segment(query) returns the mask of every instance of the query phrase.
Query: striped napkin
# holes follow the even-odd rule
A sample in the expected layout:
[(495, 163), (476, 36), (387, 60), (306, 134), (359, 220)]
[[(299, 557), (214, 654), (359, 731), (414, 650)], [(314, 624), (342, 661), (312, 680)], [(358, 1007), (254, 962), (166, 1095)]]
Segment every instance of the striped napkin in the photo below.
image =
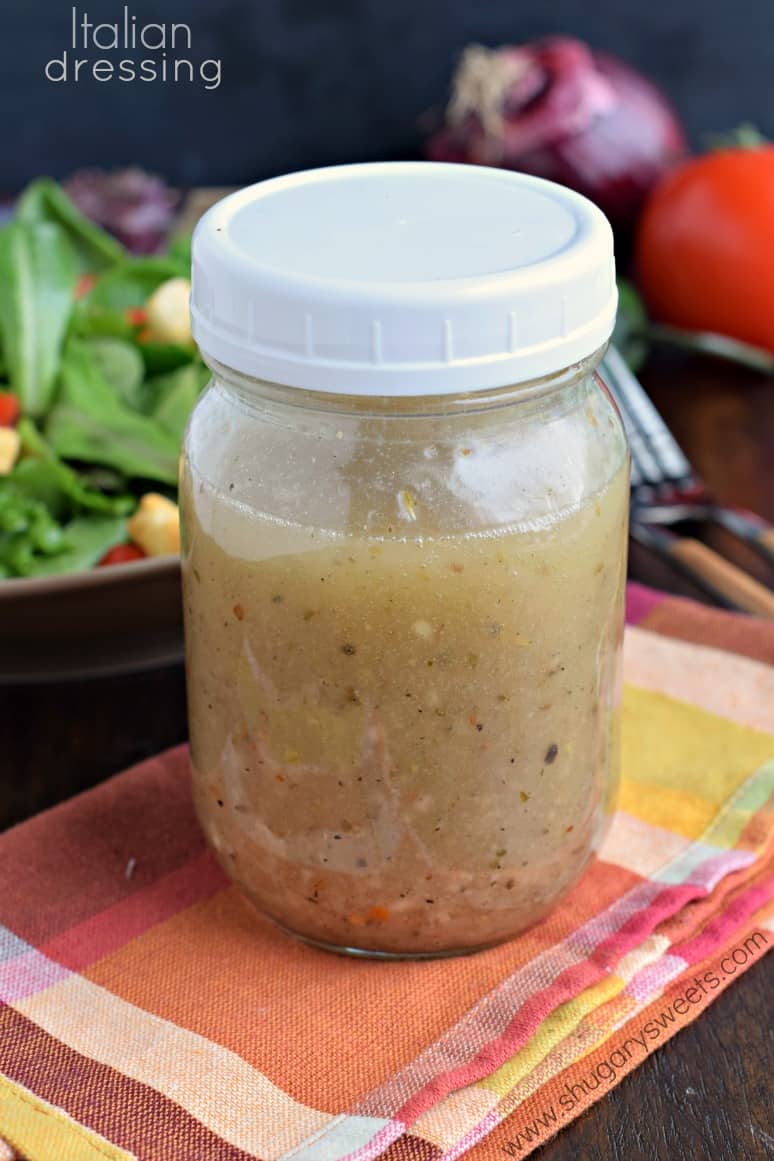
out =
[(618, 813), (601, 855), (564, 903), (541, 924), (502, 947), (457, 960), (397, 964), (346, 960), (297, 944), (251, 912), (208, 855), (191, 810), (185, 749), (168, 752), (0, 836), (0, 1147), (29, 1161), (249, 1161), (369, 1161), (521, 1158), (558, 1131), (705, 1008), (774, 943), (774, 760), (774, 626), (631, 587), (626, 648), (624, 778)]

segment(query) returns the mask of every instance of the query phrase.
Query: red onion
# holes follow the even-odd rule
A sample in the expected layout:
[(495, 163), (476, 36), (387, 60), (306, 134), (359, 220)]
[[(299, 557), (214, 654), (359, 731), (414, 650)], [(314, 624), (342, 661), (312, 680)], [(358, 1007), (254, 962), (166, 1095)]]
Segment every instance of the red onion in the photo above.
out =
[(179, 196), (160, 179), (136, 167), (110, 172), (94, 169), (79, 170), (63, 183), (64, 189), (83, 214), (113, 234), (133, 253), (144, 254), (154, 253), (161, 248), (172, 223)]
[(426, 156), (432, 160), (491, 165), (535, 174), (572, 187), (595, 200), (617, 226), (630, 225), (648, 191), (686, 150), (685, 136), (674, 110), (655, 86), (616, 57), (594, 51), (578, 40), (556, 37), (521, 46), (490, 50), (474, 44), (465, 50), (453, 79), (452, 94), (442, 127), (427, 141)]

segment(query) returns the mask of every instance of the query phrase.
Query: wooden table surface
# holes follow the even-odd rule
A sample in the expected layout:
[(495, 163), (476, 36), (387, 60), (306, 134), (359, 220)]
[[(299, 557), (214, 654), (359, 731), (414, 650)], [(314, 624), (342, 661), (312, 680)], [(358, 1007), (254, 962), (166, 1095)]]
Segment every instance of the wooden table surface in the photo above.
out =
[[(723, 994), (704, 1015), (661, 1048), (611, 1092), (534, 1155), (542, 1161), (570, 1161), (600, 1158), (618, 1161), (742, 1161), (774, 1156), (774, 1131), (770, 1077), (772, 1060), (768, 1024), (774, 987), (774, 957), (768, 957)], [(149, 673), (66, 684), (0, 688), (0, 830), (21, 820), (186, 737), (184, 674), (180, 666)], [(748, 507), (774, 521), (774, 383), (717, 363), (652, 365), (644, 377), (653, 398), (695, 466), (723, 501)], [(631, 558), (633, 576), (690, 595), (699, 595), (685, 583), (638, 553)]]

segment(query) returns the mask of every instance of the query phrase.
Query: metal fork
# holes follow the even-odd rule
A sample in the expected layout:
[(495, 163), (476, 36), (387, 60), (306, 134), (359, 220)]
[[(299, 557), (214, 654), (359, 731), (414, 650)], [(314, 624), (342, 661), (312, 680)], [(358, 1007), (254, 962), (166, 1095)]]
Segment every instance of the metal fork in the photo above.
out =
[(774, 529), (752, 513), (717, 504), (695, 472), (640, 383), (617, 350), (610, 346), (602, 362), (602, 377), (621, 413), (632, 456), (631, 534), (633, 538), (669, 561), (698, 584), (721, 606), (774, 618), (774, 592), (697, 539), (678, 535), (673, 527), (688, 520), (719, 525), (749, 545), (770, 564), (774, 564)]

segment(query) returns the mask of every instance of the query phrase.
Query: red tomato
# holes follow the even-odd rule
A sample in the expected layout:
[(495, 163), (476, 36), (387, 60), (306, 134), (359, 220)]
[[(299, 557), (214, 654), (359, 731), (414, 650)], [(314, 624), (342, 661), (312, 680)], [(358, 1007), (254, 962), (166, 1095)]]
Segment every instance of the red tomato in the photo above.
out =
[(106, 566), (125, 563), (143, 558), (145, 555), (142, 550), (132, 544), (122, 544), (111, 549), (98, 561), (98, 566)]
[(0, 392), (0, 427), (14, 427), (20, 415), (20, 406), (16, 396), (8, 392)]
[(771, 273), (774, 254), (774, 145), (750, 149), (736, 148), (709, 153), (678, 166), (650, 195), (639, 222), (636, 240), (636, 265), (639, 285), (653, 316), (681, 328), (719, 332), (774, 351), (774, 280)]
[(138, 327), (144, 326), (147, 321), (147, 311), (143, 308), (138, 307), (134, 308), (128, 308), (126, 311), (126, 317), (131, 324)]

